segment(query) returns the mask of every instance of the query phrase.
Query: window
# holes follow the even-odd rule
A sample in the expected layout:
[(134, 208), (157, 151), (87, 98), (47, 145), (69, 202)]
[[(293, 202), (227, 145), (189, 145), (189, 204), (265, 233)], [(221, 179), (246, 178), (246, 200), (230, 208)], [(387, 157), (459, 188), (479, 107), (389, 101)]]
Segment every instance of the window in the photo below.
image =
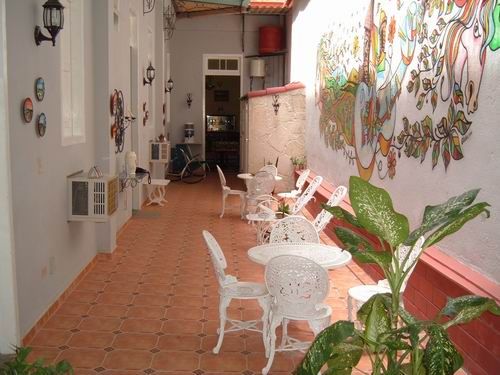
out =
[(205, 63), (206, 69), (206, 74), (215, 75), (240, 75), (240, 67), (239, 65), (240, 61), (238, 57), (227, 57), (211, 57), (207, 58)]
[(63, 0), (65, 16), (64, 28), (59, 34), (59, 40), (61, 55), (61, 123), (62, 145), (66, 146), (85, 142), (84, 96), (84, 45), (83, 36), (84, 32), (83, 27), (83, 0)]

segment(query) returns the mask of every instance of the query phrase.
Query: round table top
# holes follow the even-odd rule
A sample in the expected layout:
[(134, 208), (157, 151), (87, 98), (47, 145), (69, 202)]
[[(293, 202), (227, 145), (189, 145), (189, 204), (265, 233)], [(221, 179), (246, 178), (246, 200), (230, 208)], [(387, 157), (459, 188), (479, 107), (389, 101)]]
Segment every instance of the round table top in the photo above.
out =
[(335, 269), (347, 265), (352, 260), (352, 256), (348, 251), (344, 251), (338, 247), (323, 244), (311, 243), (273, 243), (269, 244), (259, 245), (248, 250), (248, 255), (251, 260), (259, 264), (265, 265), (274, 257), (282, 255), (295, 255), (304, 257), (312, 260), (327, 269)]
[[(254, 175), (250, 173), (239, 173), (241, 174), (237, 174), (237, 177), (244, 180), (249, 180), (254, 178)], [(282, 176), (277, 175), (276, 177), (275, 175), (275, 180), (277, 181), (281, 181), (283, 179)]]

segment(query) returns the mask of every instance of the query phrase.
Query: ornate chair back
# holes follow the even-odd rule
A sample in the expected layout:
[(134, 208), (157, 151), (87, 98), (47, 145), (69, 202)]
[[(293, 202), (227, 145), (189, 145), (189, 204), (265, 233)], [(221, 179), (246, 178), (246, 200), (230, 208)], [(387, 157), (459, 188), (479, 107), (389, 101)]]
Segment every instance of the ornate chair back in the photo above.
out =
[(269, 164), (264, 166), (258, 171), (265, 171), (272, 174), (275, 178), (276, 175), (277, 177), (278, 171), (277, 167), (271, 164)]
[(265, 279), (267, 287), (274, 301), (275, 308), (287, 314), (306, 319), (317, 311), (316, 307), (319, 303), (323, 302), (327, 295), (329, 290), (329, 281), (327, 271), (319, 265), (311, 260), (300, 256), (285, 255), (272, 258), (267, 265), (265, 271)]
[(302, 242), (319, 243), (319, 235), (312, 223), (302, 216), (288, 216), (277, 222), (272, 228), (269, 243), (293, 243)]
[(299, 193), (299, 195), (301, 191), (302, 193), (302, 189), (310, 173), (310, 169), (306, 169), (302, 171), (296, 182), (296, 189)]
[(223, 172), (219, 166), (220, 165), (216, 165), (216, 166), (220, 180), (220, 182), (223, 189), (227, 184), (224, 173)]
[(229, 282), (234, 280), (228, 275), (226, 275), (224, 270), (227, 268), (227, 263), (223, 252), (220, 246), (214, 237), (209, 231), (203, 230), (202, 233), (207, 246), (209, 251), (210, 257), (212, 261), (218, 282), (220, 287), (222, 287)]
[(317, 175), (311, 182), (304, 192), (301, 194), (292, 207), (291, 212), (292, 215), (296, 215), (299, 214), (303, 207), (313, 198), (314, 194), (323, 181), (323, 177)]
[[(333, 216), (332, 214), (324, 209), (323, 208), (313, 221), (314, 228), (315, 227), (317, 232), (320, 233), (326, 226)], [(331, 206), (337, 206), (341, 203), (345, 196), (347, 192), (347, 188), (344, 186), (339, 186), (334, 191), (329, 199), (326, 203), (326, 205)]]

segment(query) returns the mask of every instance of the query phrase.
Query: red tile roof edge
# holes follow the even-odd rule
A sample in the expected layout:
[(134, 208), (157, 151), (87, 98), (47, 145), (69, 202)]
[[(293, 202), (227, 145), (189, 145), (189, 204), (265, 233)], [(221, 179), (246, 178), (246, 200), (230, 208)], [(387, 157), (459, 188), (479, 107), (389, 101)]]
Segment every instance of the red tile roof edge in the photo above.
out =
[(292, 82), (284, 86), (274, 87), (273, 87), (262, 90), (252, 91), (248, 92), (247, 96), (250, 98), (269, 95), (272, 95), (285, 92), (303, 88), (305, 88), (304, 84), (300, 82)]
[(292, 6), (293, 0), (281, 0), (281, 2), (273, 1), (266, 1), (256, 2), (250, 1), (249, 7), (253, 8), (289, 8)]

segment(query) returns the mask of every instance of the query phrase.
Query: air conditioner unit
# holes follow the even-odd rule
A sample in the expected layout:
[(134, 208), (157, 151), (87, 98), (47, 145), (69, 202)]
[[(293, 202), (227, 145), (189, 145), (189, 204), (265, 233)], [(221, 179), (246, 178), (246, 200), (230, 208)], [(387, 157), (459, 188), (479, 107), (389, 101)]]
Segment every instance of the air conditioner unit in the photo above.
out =
[(171, 151), (169, 142), (150, 142), (150, 162), (161, 162), (166, 163), (170, 161), (170, 155)]
[(68, 216), (68, 221), (83, 221), (106, 222), (113, 213), (117, 210), (118, 204), (119, 182), (118, 177), (105, 175), (99, 178), (88, 178), (86, 173), (80, 173), (72, 175), (68, 177), (68, 195), (69, 199)]

